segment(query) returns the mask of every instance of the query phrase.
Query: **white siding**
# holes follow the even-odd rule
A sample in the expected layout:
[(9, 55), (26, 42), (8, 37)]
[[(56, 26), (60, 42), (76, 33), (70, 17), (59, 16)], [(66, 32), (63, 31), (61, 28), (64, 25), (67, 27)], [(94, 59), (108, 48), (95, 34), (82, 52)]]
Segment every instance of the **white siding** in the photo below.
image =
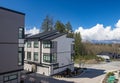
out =
[[(42, 53), (50, 53), (50, 48), (42, 48)], [(42, 47), (43, 47), (43, 46), (42, 45)]]
[(37, 73), (43, 74), (47, 76), (51, 75), (50, 74), (50, 72), (49, 68), (43, 67), (38, 66), (37, 69)]
[(71, 59), (71, 45), (74, 40), (70, 38), (66, 38), (66, 35), (64, 35), (62, 36), (57, 38), (51, 41), (57, 41), (57, 59), (60, 67), (63, 66), (68, 65), (73, 63)]
[[(74, 66), (70, 64), (74, 64), (73, 63), (71, 59), (71, 44), (73, 43), (74, 39), (70, 38), (66, 38), (66, 35), (62, 35), (64, 36), (61, 36), (57, 38), (52, 40), (53, 41), (57, 42), (57, 49), (56, 47), (57, 51), (57, 63), (59, 63), (59, 67), (61, 68), (53, 70), (52, 68), (54, 67), (50, 66), (45, 67), (39, 66), (37, 66), (37, 73), (43, 74), (43, 73), (48, 76), (54, 74), (55, 74), (64, 70), (67, 68), (70, 68), (72, 71), (74, 68)], [(34, 47), (33, 42), (32, 40), (31, 44), (32, 42), (31, 48), (27, 48), (27, 44), (25, 44), (25, 60), (27, 60), (27, 52), (31, 52), (32, 58), (31, 62), (32, 60), (33, 62), (33, 54), (34, 52), (38, 52), (39, 54), (39, 59), (40, 59), (40, 41), (39, 44), (39, 48), (34, 48), (33, 45)], [(42, 54), (41, 59), (43, 64), (44, 62), (43, 61), (43, 53), (50, 53), (51, 48), (43, 48), (43, 43), (42, 45), (42, 49), (41, 53), (42, 52), (41, 56)], [(29, 68), (29, 71), (32, 67), (32, 66), (28, 64), (25, 64), (25, 68), (24, 66), (25, 69)], [(52, 64), (50, 63), (45, 63), (46, 64)], [(40, 62), (40, 60), (38, 61)], [(47, 68), (48, 67), (50, 68)]]
[(34, 41), (31, 41), (31, 48), (27, 48), (27, 43), (25, 43), (25, 60), (27, 60), (27, 52), (31, 52), (31, 61), (34, 61), (33, 57), (34, 59), (34, 52), (38, 52), (38, 64), (40, 61), (40, 40), (39, 43), (39, 47), (38, 48), (34, 48)]
[(32, 71), (32, 65), (24, 63), (24, 69), (28, 71)]

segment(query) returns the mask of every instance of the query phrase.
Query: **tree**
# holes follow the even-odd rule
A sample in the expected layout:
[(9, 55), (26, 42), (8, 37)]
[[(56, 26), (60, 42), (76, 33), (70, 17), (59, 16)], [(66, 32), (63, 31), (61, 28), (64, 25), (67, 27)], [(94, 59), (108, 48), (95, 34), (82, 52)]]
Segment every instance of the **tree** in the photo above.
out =
[(65, 25), (65, 29), (67, 33), (67, 36), (71, 38), (73, 38), (73, 34), (72, 25), (71, 26), (70, 22), (67, 22)]
[(75, 44), (75, 58), (76, 58), (81, 55), (81, 38), (80, 33), (76, 33), (74, 34)]
[(57, 20), (55, 24), (55, 29), (62, 33), (65, 32), (65, 25), (58, 20)]
[(75, 58), (78, 58), (79, 56), (83, 56), (87, 55), (86, 48), (84, 44), (83, 45), (81, 37), (80, 32), (79, 33), (75, 33), (74, 35), (75, 43), (74, 41), (75, 45), (75, 50), (74, 48), (75, 52)]
[(69, 33), (73, 32), (72, 27), (70, 23), (71, 22), (67, 22), (65, 25), (66, 32)]
[(47, 15), (45, 19), (44, 19), (42, 23), (41, 28), (43, 32), (48, 31), (54, 30), (53, 29), (53, 19)]

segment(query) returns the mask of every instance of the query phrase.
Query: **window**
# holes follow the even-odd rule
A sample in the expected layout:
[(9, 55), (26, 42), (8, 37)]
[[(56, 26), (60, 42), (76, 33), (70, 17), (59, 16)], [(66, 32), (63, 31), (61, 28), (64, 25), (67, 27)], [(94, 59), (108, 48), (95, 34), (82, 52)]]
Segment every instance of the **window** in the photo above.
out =
[(10, 76), (9, 75), (9, 80), (12, 80), (17, 79), (17, 75), (15, 74)]
[(56, 53), (52, 54), (47, 53), (43, 53), (43, 62), (54, 63), (58, 62), (57, 61), (57, 57)]
[(4, 82), (5, 82), (17, 79), (18, 77), (18, 75), (17, 74), (13, 74), (13, 75), (4, 76)]
[(50, 63), (50, 54), (48, 53), (43, 53), (43, 62), (47, 62)]
[(58, 69), (59, 67), (59, 63), (55, 63), (57, 64), (53, 64), (53, 69)]
[(38, 52), (34, 52), (34, 61), (38, 61)]
[(71, 56), (71, 61), (74, 61), (74, 53), (72, 53)]
[(18, 61), (18, 65), (22, 65), (22, 53), (19, 53), (19, 55), (18, 59), (19, 57)]
[(75, 45), (73, 44), (71, 44), (71, 51), (73, 52), (75, 48)]
[(27, 43), (27, 48), (31, 48), (31, 42), (29, 40)]
[(27, 60), (31, 60), (31, 52), (27, 52)]
[(8, 76), (5, 76), (4, 78), (4, 82), (9, 81), (9, 80)]
[(52, 43), (49, 41), (43, 41), (43, 48), (51, 48), (52, 47)]
[(18, 51), (19, 49), (18, 54), (18, 65), (23, 65), (24, 61), (23, 59), (24, 57), (24, 48), (23, 47), (19, 47)]
[(34, 48), (38, 48), (39, 46), (39, 45), (38, 41), (34, 41)]
[(20, 27), (19, 30), (19, 39), (23, 39), (24, 37), (24, 28)]
[(52, 56), (52, 63), (53, 63), (57, 62), (57, 57), (56, 53), (53, 53)]

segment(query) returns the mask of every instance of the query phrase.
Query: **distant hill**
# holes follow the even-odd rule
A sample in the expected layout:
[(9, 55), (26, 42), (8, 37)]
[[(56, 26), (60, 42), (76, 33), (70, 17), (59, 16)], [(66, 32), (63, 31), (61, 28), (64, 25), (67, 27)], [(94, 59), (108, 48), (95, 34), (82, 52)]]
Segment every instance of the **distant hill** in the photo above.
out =
[(89, 42), (97, 44), (100, 44), (98, 43), (105, 44), (118, 44), (116, 43), (120, 44), (120, 40), (93, 40)]
[(117, 43), (113, 41), (93, 41), (92, 43), (90, 42), (83, 42), (83, 47), (84, 45), (85, 49), (87, 55), (96, 55), (101, 52), (108, 52), (120, 54), (120, 43), (117, 42)]

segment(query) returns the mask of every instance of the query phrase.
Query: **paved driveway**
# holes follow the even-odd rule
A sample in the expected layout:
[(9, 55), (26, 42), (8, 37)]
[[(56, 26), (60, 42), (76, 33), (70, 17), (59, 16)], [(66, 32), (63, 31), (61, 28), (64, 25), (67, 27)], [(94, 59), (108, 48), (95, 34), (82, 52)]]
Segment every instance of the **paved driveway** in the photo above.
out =
[(85, 65), (88, 69), (86, 71), (80, 75), (75, 77), (69, 78), (56, 78), (60, 80), (70, 81), (74, 81), (76, 83), (102, 83), (103, 78), (104, 80), (105, 74), (105, 73), (111, 71), (120, 70), (120, 62), (116, 61), (116, 62), (105, 63), (99, 64)]

